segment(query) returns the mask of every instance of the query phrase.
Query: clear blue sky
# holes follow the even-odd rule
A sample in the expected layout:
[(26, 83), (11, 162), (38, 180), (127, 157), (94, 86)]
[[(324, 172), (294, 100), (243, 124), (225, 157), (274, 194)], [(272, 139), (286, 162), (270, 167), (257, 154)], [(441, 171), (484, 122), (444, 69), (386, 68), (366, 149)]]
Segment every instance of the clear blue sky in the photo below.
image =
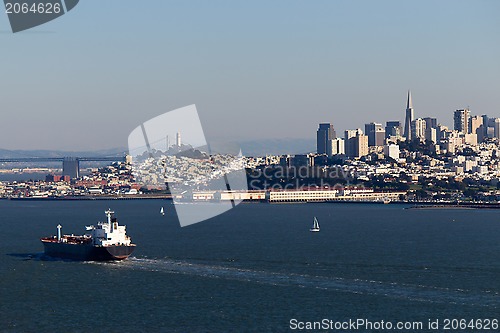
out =
[(54, 149), (81, 150), (126, 146), (128, 134), (140, 123), (167, 111), (193, 103), (197, 105), (207, 136), (235, 141), (268, 138), (314, 138), (318, 122), (332, 122), (338, 131), (360, 127), (370, 121), (403, 120), (407, 89), (411, 89), (416, 117), (436, 116), (441, 123), (451, 125), (452, 110), (469, 106), (472, 113), (500, 117), (500, 1), (380, 1), (255, 1), (81, 0), (78, 6), (61, 18), (23, 33), (11, 34), (6, 14), (0, 13), (0, 149)]

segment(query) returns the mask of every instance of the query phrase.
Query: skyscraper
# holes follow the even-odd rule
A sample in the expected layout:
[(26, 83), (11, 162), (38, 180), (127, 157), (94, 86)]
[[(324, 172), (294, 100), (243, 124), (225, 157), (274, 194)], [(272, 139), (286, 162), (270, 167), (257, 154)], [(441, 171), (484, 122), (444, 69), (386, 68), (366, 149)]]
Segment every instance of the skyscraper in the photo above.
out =
[[(331, 140), (331, 155), (340, 155), (345, 154), (345, 144), (344, 139), (340, 138), (336, 138), (336, 139)], [(330, 153), (330, 148), (329, 151)]]
[(63, 176), (70, 176), (71, 180), (79, 177), (79, 159), (74, 157), (65, 157), (63, 160)]
[(361, 134), (354, 138), (355, 140), (355, 149), (356, 149), (355, 153), (355, 157), (360, 157), (368, 155), (369, 151), (368, 146), (368, 137), (365, 135)]
[(348, 157), (353, 158), (358, 158), (363, 156), (368, 155), (368, 136), (364, 135), (361, 129), (355, 130), (345, 130), (345, 152)]
[(426, 122), (423, 118), (418, 118), (411, 122), (411, 136), (412, 140), (418, 139), (422, 141), (426, 140), (425, 139)]
[(348, 158), (354, 156), (355, 152), (355, 141), (353, 140), (358, 134), (360, 131), (362, 135), (361, 129), (356, 129), (358, 130), (347, 130), (344, 132), (345, 152)]
[(317, 154), (324, 154), (331, 155), (332, 147), (332, 140), (336, 138), (336, 134), (332, 124), (328, 123), (323, 123), (319, 125), (317, 132)]
[(482, 115), (483, 120), (482, 125), (483, 123), (483, 139), (488, 138), (488, 134), (489, 118), (487, 115)]
[(401, 122), (399, 121), (387, 121), (386, 123), (385, 132), (386, 138), (388, 138), (392, 136), (398, 137), (403, 135), (401, 124)]
[(385, 131), (382, 125), (382, 124), (371, 122), (373, 123), (367, 124), (365, 124), (365, 132), (368, 137), (368, 142), (369, 146), (380, 146), (384, 145), (385, 133)]
[(483, 117), (479, 116), (473, 116), (470, 118), (469, 127), (469, 133), (472, 134), (476, 134), (478, 142), (482, 142), (484, 138), (484, 129), (482, 125), (483, 125)]
[(486, 135), (487, 138), (495, 138), (495, 118), (488, 118), (487, 122)]
[(494, 118), (494, 136), (495, 138), (500, 139), (500, 118)]
[(426, 128), (437, 128), (437, 118), (427, 117), (423, 118), (423, 119), (426, 123)]
[(469, 113), (470, 113), (468, 109), (459, 109), (461, 110), (456, 110), (454, 113), (454, 130), (456, 130), (464, 134), (468, 134), (469, 128)]
[(437, 129), (438, 125), (437, 118), (430, 117), (426, 117), (422, 119), (425, 123), (425, 127), (423, 130), (425, 133), (425, 137), (424, 139), (429, 142), (437, 143)]
[(425, 132), (425, 140), (428, 142), (437, 143), (437, 129), (432, 127), (426, 127)]
[(414, 119), (414, 112), (412, 104), (411, 94), (410, 90), (408, 90), (407, 103), (406, 111), (405, 124), (404, 131), (404, 135), (406, 138), (406, 140), (410, 140), (412, 139), (411, 132), (411, 124)]

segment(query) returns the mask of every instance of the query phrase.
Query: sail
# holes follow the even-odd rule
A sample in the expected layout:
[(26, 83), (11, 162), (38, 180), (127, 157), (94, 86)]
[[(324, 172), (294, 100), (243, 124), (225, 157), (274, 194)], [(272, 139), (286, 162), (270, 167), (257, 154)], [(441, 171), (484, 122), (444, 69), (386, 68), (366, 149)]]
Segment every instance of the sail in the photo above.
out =
[(160, 214), (164, 214), (164, 209), (165, 208), (161, 207), (160, 212)]
[(319, 224), (316, 217), (314, 217), (312, 229), (310, 230), (318, 230), (320, 229)]

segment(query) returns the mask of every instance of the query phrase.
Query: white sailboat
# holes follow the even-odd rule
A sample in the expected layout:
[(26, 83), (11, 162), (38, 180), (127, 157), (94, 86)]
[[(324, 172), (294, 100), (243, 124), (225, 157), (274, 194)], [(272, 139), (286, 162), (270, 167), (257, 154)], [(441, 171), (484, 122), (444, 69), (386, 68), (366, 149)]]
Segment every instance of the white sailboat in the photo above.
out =
[(313, 225), (311, 229), (310, 228), (310, 232), (318, 232), (320, 231), (320, 227), (318, 221), (316, 217), (314, 217)]
[(161, 207), (160, 212), (160, 213), (163, 217), (165, 215), (164, 211), (164, 207)]

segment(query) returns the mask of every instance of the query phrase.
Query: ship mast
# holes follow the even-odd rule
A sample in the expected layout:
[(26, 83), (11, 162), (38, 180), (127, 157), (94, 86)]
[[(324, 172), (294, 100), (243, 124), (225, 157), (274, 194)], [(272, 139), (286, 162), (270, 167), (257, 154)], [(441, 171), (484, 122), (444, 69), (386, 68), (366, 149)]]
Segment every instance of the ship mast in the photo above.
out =
[(61, 231), (62, 227), (59, 223), (57, 226), (57, 241), (60, 242), (62, 237), (61, 235)]
[(114, 211), (112, 211), (109, 207), (108, 210), (105, 211), (106, 217), (107, 215), (108, 223), (112, 224), (111, 223), (111, 218), (113, 213), (114, 215)]
[(105, 211), (105, 213), (107, 217), (107, 221), (110, 227), (110, 232), (113, 232), (114, 226), (113, 228), (112, 217), (115, 211), (112, 211), (109, 207), (108, 210)]

